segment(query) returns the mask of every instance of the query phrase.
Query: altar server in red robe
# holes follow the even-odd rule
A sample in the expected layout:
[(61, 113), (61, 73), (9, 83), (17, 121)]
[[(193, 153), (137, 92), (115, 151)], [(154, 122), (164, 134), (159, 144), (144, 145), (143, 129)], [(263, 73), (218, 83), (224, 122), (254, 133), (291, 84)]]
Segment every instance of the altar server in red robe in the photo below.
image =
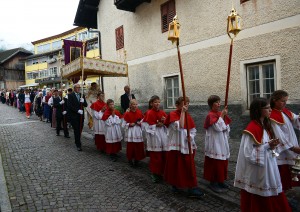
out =
[(185, 113), (187, 113), (189, 101), (188, 97), (186, 99), (187, 105), (184, 105), (184, 101), (183, 97), (179, 97), (176, 102), (176, 110), (171, 112), (166, 119), (165, 124), (168, 128), (168, 138), (169, 150), (167, 154), (166, 164), (164, 174), (164, 180), (172, 186), (172, 192), (178, 192), (182, 189), (188, 189), (188, 195), (191, 197), (201, 198), (204, 194), (198, 187), (194, 158), (197, 147), (194, 139), (196, 134), (195, 124), (191, 116), (187, 114), (187, 119), (190, 136), (191, 148), (193, 157), (191, 157), (189, 150), (187, 136), (187, 127), (185, 117)]
[(125, 129), (125, 142), (127, 142), (127, 146), (126, 153), (128, 161), (131, 167), (132, 166), (137, 166), (139, 161), (145, 158), (145, 154), (143, 137), (141, 125), (141, 122), (144, 117), (142, 113), (137, 107), (137, 102), (134, 98), (130, 102), (129, 108), (130, 110), (124, 114), (124, 120), (122, 124)]
[(106, 153), (111, 155), (110, 156), (112, 161), (115, 162), (117, 159), (117, 153), (122, 149), (121, 142), (123, 138), (121, 130), (121, 122), (122, 116), (120, 112), (114, 108), (114, 102), (112, 99), (108, 99), (106, 103), (107, 107), (107, 108), (104, 113), (102, 119), (105, 123), (105, 131), (106, 149)]
[(227, 114), (228, 112), (227, 107), (220, 111), (220, 96), (213, 95), (208, 98), (208, 104), (211, 110), (209, 112), (205, 120), (204, 127), (206, 129), (205, 142), (205, 149), (204, 172), (204, 179), (208, 180), (210, 183), (209, 187), (215, 192), (224, 192), (229, 186), (223, 182), (227, 179), (228, 171), (228, 159), (230, 156), (230, 151), (228, 142), (230, 129), (229, 125), (231, 121)]
[(299, 115), (296, 115), (286, 108), (286, 103), (288, 99), (288, 92), (281, 90), (277, 90), (272, 94), (270, 99), (270, 103), (272, 110), (270, 117), (272, 126), (277, 139), (278, 137), (280, 142), (276, 151), (280, 154), (277, 158), (277, 162), (279, 169), (282, 183), (284, 191), (292, 188), (293, 184), (292, 177), (293, 177), (291, 172), (290, 167), (294, 165), (297, 154), (300, 154), (300, 149), (296, 134), (295, 133), (294, 128), (300, 129), (300, 124)]
[(151, 177), (154, 183), (159, 182), (162, 177), (164, 170), (166, 158), (166, 154), (168, 150), (168, 146), (167, 129), (164, 124), (165, 118), (166, 120), (167, 115), (164, 111), (160, 109), (160, 100), (158, 96), (153, 96), (150, 101), (151, 106), (152, 104), (152, 109), (148, 111), (143, 121), (147, 123), (145, 127), (146, 134), (147, 140), (147, 150), (150, 157), (149, 168), (152, 174)]
[(273, 132), (269, 118), (272, 110), (266, 98), (255, 98), (250, 106), (250, 115), (251, 121), (243, 132), (238, 157), (234, 182), (234, 186), (241, 189), (241, 212), (265, 211), (272, 212), (282, 211), (289, 212), (291, 210), (286, 197), (283, 191), (276, 159), (273, 152), (279, 143), (279, 140), (275, 138), (274, 132)]
[(97, 150), (100, 150), (101, 152), (105, 152), (106, 141), (105, 140), (105, 123), (102, 119), (104, 113), (106, 109), (106, 103), (104, 102), (105, 96), (103, 92), (99, 92), (97, 95), (97, 101), (91, 104), (90, 108), (92, 109), (93, 122), (93, 126), (95, 138), (95, 143)]

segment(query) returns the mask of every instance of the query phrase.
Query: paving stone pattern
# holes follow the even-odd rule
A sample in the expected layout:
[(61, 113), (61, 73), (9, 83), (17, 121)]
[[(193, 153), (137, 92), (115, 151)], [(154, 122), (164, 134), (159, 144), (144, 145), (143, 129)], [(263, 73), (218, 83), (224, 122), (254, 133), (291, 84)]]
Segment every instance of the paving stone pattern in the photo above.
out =
[[(204, 200), (191, 199), (181, 194), (173, 194), (166, 183), (152, 184), (147, 164), (148, 158), (143, 162), (139, 168), (132, 168), (128, 166), (125, 155), (125, 150), (123, 149), (117, 162), (111, 162), (108, 156), (97, 151), (92, 140), (91, 131), (85, 127), (82, 138), (83, 152), (78, 152), (75, 147), (73, 131), (70, 131), (71, 138), (67, 139), (62, 136), (57, 137), (54, 129), (50, 128), (50, 124), (38, 121), (35, 115), (28, 119), (14, 108), (0, 104), (0, 149), (10, 202), (13, 211), (232, 211), (239, 211), (239, 206), (231, 201), (227, 201), (217, 195), (208, 192)], [(200, 178), (202, 171), (203, 163), (200, 159), (204, 157), (199, 144), (200, 150), (197, 156), (197, 169), (200, 183), (203, 189), (207, 189)]]

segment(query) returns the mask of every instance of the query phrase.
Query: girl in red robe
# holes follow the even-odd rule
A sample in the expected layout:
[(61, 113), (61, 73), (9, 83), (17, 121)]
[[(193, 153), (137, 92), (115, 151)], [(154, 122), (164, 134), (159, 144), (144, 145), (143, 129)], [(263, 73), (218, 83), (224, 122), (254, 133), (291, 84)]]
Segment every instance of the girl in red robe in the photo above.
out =
[(129, 107), (129, 111), (125, 113), (124, 118), (123, 126), (125, 129), (125, 142), (127, 142), (127, 146), (126, 153), (128, 161), (131, 166), (137, 166), (139, 161), (145, 158), (144, 144), (142, 130), (141, 125), (141, 121), (144, 117), (142, 113), (137, 107), (137, 102), (135, 99), (131, 99)]

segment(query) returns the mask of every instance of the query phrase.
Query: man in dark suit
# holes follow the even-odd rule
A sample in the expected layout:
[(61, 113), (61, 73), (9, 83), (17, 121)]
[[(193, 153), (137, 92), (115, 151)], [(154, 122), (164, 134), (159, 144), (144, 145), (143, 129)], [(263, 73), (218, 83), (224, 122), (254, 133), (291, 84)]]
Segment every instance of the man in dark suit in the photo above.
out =
[[(58, 91), (59, 93), (53, 97), (53, 107), (56, 108), (56, 123), (57, 121), (56, 128), (56, 135), (58, 136), (60, 135), (60, 131), (62, 128), (64, 131), (64, 135), (66, 138), (70, 138), (69, 133), (64, 120), (64, 111), (66, 110), (65, 105), (66, 107), (66, 102), (64, 102), (68, 99), (62, 98), (61, 99), (62, 93), (61, 91)], [(63, 128), (61, 126), (63, 121)]]
[(80, 84), (75, 84), (74, 87), (74, 92), (70, 94), (68, 94), (68, 102), (67, 102), (70, 121), (71, 124), (74, 131), (75, 143), (78, 151), (82, 151), (81, 144), (81, 140), (80, 140), (82, 128), (83, 128), (84, 120), (84, 107), (87, 107), (87, 103), (85, 97), (85, 96), (80, 93)]
[(131, 99), (135, 99), (135, 98), (134, 94), (131, 94), (130, 92), (130, 88), (127, 84), (124, 88), (125, 94), (124, 93), (121, 97), (121, 106), (123, 110), (123, 112), (124, 114), (129, 107), (129, 104)]

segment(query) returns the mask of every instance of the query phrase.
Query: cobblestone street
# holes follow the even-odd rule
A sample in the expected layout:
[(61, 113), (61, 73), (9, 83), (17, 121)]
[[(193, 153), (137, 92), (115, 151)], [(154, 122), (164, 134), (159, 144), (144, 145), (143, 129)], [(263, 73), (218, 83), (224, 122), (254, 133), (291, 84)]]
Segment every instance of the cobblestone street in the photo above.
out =
[[(50, 124), (38, 121), (35, 115), (28, 119), (14, 108), (0, 104), (0, 112), (0, 150), (7, 187), (9, 200), (13, 211), (140, 211), (239, 211), (239, 205), (231, 203), (208, 193), (202, 200), (190, 199), (181, 194), (173, 194), (169, 186), (163, 183), (155, 184), (151, 182), (146, 160), (139, 168), (132, 168), (128, 166), (123, 149), (117, 162), (111, 162), (108, 156), (98, 153), (95, 147), (89, 130), (85, 128), (83, 135), (83, 152), (78, 152), (73, 141), (74, 135), (70, 132), (71, 138), (67, 139), (62, 136), (56, 137), (55, 130), (50, 128)], [(199, 170), (198, 177), (202, 174)]]

